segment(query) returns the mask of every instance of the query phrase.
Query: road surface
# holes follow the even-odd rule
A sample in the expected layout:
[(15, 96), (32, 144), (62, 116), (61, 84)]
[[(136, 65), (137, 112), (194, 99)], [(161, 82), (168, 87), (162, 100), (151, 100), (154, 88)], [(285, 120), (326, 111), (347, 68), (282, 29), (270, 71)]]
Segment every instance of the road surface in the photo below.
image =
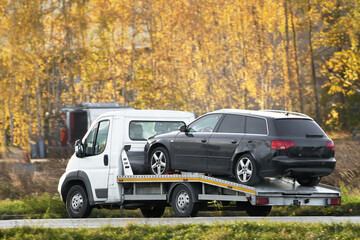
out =
[(8, 228), (28, 226), (32, 227), (55, 228), (78, 228), (82, 227), (89, 228), (95, 228), (107, 226), (116, 227), (123, 227), (129, 224), (138, 224), (161, 225), (189, 224), (196, 223), (205, 223), (205, 224), (217, 222), (249, 221), (285, 222), (308, 223), (347, 223), (345, 222), (354, 223), (360, 223), (360, 217), (346, 217), (312, 216), (308, 216), (304, 217), (207, 217), (185, 218), (99, 218), (77, 219), (35, 219), (13, 220), (0, 220), (0, 228)]

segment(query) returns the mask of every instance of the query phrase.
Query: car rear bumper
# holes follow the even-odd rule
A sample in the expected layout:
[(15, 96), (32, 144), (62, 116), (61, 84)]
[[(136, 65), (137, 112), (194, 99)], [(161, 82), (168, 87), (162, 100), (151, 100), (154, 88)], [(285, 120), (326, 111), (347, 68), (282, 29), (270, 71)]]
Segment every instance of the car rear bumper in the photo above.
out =
[(280, 156), (272, 159), (272, 168), (263, 170), (259, 174), (264, 177), (287, 176), (295, 177), (300, 176), (304, 176), (319, 177), (326, 176), (330, 174), (334, 171), (336, 164), (336, 160), (334, 157), (326, 159), (297, 159), (289, 158), (285, 156)]

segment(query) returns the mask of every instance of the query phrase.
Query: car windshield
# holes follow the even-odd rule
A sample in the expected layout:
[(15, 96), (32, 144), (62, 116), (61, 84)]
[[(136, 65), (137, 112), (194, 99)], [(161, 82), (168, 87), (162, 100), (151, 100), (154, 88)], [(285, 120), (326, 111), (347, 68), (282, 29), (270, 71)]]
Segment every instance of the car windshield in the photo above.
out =
[(308, 137), (315, 136), (320, 137), (325, 136), (325, 134), (321, 128), (316, 124), (316, 122), (310, 119), (278, 119), (276, 120), (275, 121), (275, 125), (278, 137), (279, 136), (304, 137)]

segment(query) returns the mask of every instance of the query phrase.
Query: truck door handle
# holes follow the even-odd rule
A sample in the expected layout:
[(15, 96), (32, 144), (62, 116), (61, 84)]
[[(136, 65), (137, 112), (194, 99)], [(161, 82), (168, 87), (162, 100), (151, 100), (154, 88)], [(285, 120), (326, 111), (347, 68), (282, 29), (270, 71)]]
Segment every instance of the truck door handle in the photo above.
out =
[(103, 162), (104, 160), (104, 165), (107, 166), (108, 166), (108, 156), (106, 153), (104, 156)]
[(236, 144), (237, 142), (237, 140), (233, 139), (231, 141), (232, 144)]
[(208, 141), (205, 139), (201, 139), (202, 144), (203, 143), (206, 143)]

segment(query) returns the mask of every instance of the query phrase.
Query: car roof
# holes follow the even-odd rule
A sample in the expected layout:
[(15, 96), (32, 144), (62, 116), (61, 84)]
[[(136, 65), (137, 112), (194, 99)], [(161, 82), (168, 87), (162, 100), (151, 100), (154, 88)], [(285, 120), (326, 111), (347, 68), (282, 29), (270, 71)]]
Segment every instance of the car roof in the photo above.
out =
[(295, 112), (288, 111), (274, 110), (253, 110), (233, 109), (223, 109), (215, 111), (212, 113), (221, 113), (234, 114), (238, 114), (250, 116), (257, 116), (270, 118), (279, 119), (295, 118), (298, 119), (312, 119), (312, 118), (304, 114)]

